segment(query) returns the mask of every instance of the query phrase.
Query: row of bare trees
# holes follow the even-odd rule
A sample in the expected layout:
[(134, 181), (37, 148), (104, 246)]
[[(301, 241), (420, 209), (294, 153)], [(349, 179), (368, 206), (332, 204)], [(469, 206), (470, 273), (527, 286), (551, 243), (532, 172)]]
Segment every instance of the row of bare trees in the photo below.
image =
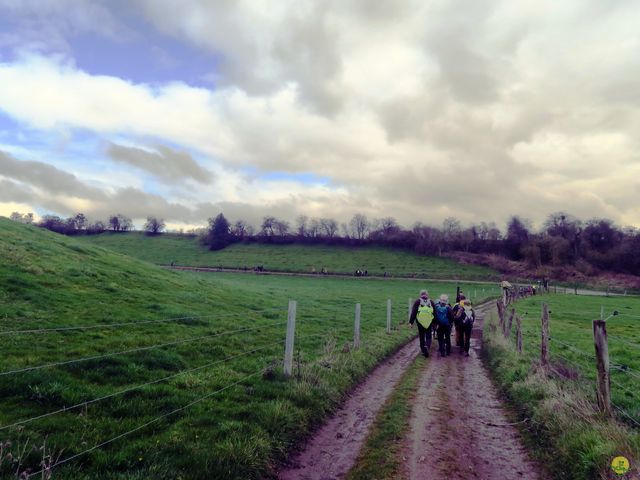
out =
[[(10, 219), (21, 223), (30, 224), (34, 224), (40, 227), (59, 233), (67, 235), (90, 234), (99, 234), (107, 231), (120, 232), (127, 232), (133, 230), (133, 224), (132, 219), (120, 213), (109, 216), (107, 221), (98, 220), (92, 222), (81, 212), (67, 218), (63, 218), (55, 215), (44, 215), (39, 222), (35, 223), (33, 213), (22, 214), (18, 212), (14, 212), (10, 215)], [(149, 216), (144, 226), (145, 231), (151, 234), (160, 234), (165, 228), (165, 221), (156, 217)]]
[[(243, 219), (230, 222), (223, 214), (210, 218), (208, 228), (202, 230), (202, 242), (213, 249), (219, 249), (237, 241), (271, 243), (321, 243), (356, 246), (372, 244), (407, 249), (426, 255), (439, 255), (454, 251), (497, 254), (514, 260), (527, 261), (531, 267), (575, 265), (587, 272), (595, 268), (640, 275), (640, 234), (632, 227), (618, 227), (611, 220), (597, 218), (583, 221), (565, 212), (557, 212), (549, 215), (540, 229), (534, 230), (530, 221), (518, 216), (511, 217), (504, 233), (492, 222), (463, 227), (460, 221), (452, 217), (446, 218), (439, 227), (417, 222), (410, 228), (404, 228), (392, 217), (371, 220), (362, 214), (355, 214), (348, 222), (340, 223), (334, 219), (299, 216), (294, 223), (272, 216), (265, 216), (260, 226), (256, 228)], [(105, 221), (90, 222), (84, 214), (79, 213), (66, 219), (46, 214), (37, 225), (64, 234), (95, 234), (107, 231), (126, 232), (134, 228), (131, 219), (121, 214), (112, 215)], [(151, 215), (143, 227), (150, 234), (160, 234), (165, 228), (165, 221)], [(33, 215), (14, 212), (10, 218), (25, 223), (34, 223)]]

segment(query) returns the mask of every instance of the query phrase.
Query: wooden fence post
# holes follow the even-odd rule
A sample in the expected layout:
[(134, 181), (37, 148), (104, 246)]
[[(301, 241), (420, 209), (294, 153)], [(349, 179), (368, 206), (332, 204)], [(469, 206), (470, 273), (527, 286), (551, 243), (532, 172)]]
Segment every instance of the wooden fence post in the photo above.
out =
[(499, 325), (503, 334), (504, 334), (504, 310), (505, 308), (503, 304), (500, 300), (496, 301), (499, 320)]
[(600, 410), (608, 416), (611, 416), (610, 380), (609, 369), (609, 361), (608, 346), (606, 326), (606, 321), (602, 320), (593, 320), (593, 327), (594, 342), (597, 365), (597, 400)]
[(285, 350), (284, 365), (284, 374), (289, 377), (292, 373), (293, 356), (295, 332), (296, 314), (297, 302), (290, 299), (288, 307), (288, 315)]
[(511, 331), (512, 327), (513, 318), (514, 318), (516, 312), (515, 308), (512, 308), (511, 311), (508, 321), (508, 322), (505, 323), (505, 328), (503, 333), (505, 337), (506, 338), (510, 338)]
[(391, 299), (388, 299), (387, 302), (387, 333), (391, 333), (391, 308), (392, 306)]
[(522, 339), (522, 332), (521, 319), (519, 315), (517, 315), (516, 318), (516, 344), (517, 352), (521, 355), (523, 350)]
[(354, 332), (354, 349), (360, 348), (360, 324), (361, 304), (357, 303), (355, 307), (355, 311)]
[(541, 332), (541, 364), (546, 367), (549, 363), (549, 349), (548, 345), (549, 337), (549, 321), (548, 306), (546, 303), (542, 303), (542, 310), (541, 321), (542, 325)]

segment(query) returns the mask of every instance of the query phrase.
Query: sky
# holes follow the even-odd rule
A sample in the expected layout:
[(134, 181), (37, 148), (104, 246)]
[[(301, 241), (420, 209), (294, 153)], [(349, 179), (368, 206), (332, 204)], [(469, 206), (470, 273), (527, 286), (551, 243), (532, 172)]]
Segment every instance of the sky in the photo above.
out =
[(67, 216), (82, 212), (95, 221), (120, 212), (141, 226), (147, 216), (162, 217), (171, 229), (197, 227), (221, 212), (232, 221), (242, 219), (258, 227), (266, 214), (294, 222), (299, 215), (348, 221), (357, 212), (371, 219), (391, 216), (407, 228), (416, 222), (437, 226), (447, 217), (456, 217), (465, 225), (492, 221), (503, 227), (511, 215), (520, 215), (539, 227), (550, 213), (564, 211), (582, 219), (608, 218), (620, 225), (640, 227), (640, 4), (635, 0), (487, 1), (447, 0), (278, 0), (0, 0), (0, 215), (29, 212)]

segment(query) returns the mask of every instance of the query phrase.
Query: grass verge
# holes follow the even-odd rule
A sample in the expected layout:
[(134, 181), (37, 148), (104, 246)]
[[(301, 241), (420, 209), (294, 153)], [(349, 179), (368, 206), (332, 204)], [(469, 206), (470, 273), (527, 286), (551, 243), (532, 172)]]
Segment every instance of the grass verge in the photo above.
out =
[[(558, 349), (552, 341), (551, 369), (542, 369), (537, 358), (540, 343), (535, 343), (535, 330), (525, 337), (525, 354), (519, 355), (514, 349), (513, 344), (502, 336), (497, 325), (497, 314), (487, 314), (484, 327), (484, 359), (503, 394), (521, 420), (528, 420), (522, 429), (524, 438), (534, 455), (547, 470), (553, 478), (571, 480), (620, 478), (625, 479), (636, 478), (640, 453), (640, 438), (638, 431), (616, 419), (607, 419), (595, 409), (595, 384), (577, 363), (569, 363), (565, 354), (561, 357), (554, 355), (553, 349)], [(551, 321), (551, 337), (556, 332), (564, 332), (567, 341), (579, 345), (582, 330), (565, 324), (561, 326)], [(632, 469), (627, 475), (614, 475), (610, 466), (613, 458), (620, 455), (625, 456), (631, 461)], [(556, 298), (551, 310), (562, 316), (562, 306)], [(519, 311), (527, 306), (526, 302), (515, 305)], [(553, 302), (555, 298), (546, 296), (543, 300)], [(529, 302), (539, 302), (540, 298)]]
[(411, 364), (403, 374), (393, 393), (382, 408), (377, 417), (355, 465), (346, 476), (346, 480), (366, 480), (374, 478), (380, 480), (401, 479), (401, 471), (400, 450), (403, 439), (409, 427), (413, 400), (417, 391), (419, 374), (425, 368), (425, 359), (419, 355)]

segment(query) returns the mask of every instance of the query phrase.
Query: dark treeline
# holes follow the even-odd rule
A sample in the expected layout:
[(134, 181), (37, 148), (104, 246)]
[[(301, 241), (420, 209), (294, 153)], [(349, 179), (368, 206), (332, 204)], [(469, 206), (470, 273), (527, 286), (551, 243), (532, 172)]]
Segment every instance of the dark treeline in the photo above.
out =
[[(449, 217), (438, 227), (417, 222), (409, 229), (401, 227), (393, 217), (371, 220), (361, 214), (356, 214), (345, 224), (329, 218), (298, 217), (293, 225), (286, 221), (272, 216), (264, 217), (258, 230), (243, 219), (231, 222), (222, 214), (209, 219), (208, 228), (192, 232), (199, 235), (203, 244), (213, 250), (220, 249), (237, 242), (279, 244), (322, 244), (348, 246), (376, 245), (411, 250), (419, 254), (440, 256), (450, 252), (463, 252), (481, 254), (496, 254), (513, 260), (527, 262), (532, 269), (547, 266), (559, 267), (568, 265), (575, 266), (586, 272), (597, 269), (640, 275), (640, 233), (633, 227), (619, 227), (608, 219), (592, 219), (585, 222), (565, 212), (557, 212), (548, 216), (540, 230), (533, 230), (529, 221), (517, 216), (510, 217), (505, 233), (500, 231), (493, 222), (484, 222), (464, 228), (459, 220)], [(86, 216), (80, 213), (66, 219), (55, 216), (44, 216), (37, 225), (66, 235), (95, 234), (107, 231), (124, 232), (132, 229), (131, 219), (119, 214), (111, 216), (106, 222), (88, 222)], [(160, 234), (165, 228), (164, 220), (148, 216), (144, 228), (148, 234)], [(32, 216), (13, 213), (12, 219), (30, 224), (33, 220)]]

